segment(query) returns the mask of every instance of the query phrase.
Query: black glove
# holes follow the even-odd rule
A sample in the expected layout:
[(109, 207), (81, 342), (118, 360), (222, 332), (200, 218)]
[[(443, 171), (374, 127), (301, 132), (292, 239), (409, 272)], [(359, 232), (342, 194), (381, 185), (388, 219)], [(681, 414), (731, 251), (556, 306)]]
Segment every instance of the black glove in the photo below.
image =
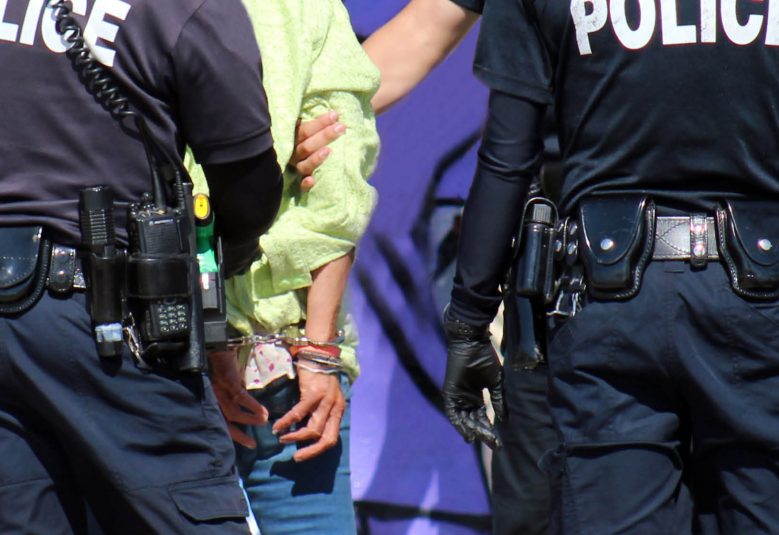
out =
[(447, 307), (444, 316), (444, 329), (447, 340), (447, 362), (444, 386), (444, 406), (447, 417), (457, 430), (469, 443), (479, 439), (492, 449), (501, 448), (502, 444), (487, 416), (482, 391), (485, 387), (489, 390), (496, 421), (502, 421), (505, 416), (502, 387), (503, 383), (503, 370), (490, 340), (488, 327), (474, 327), (451, 317)]
[(231, 242), (223, 241), (222, 251), (223, 257), (224, 274), (225, 278), (229, 278), (233, 276), (245, 273), (249, 268), (253, 262), (259, 259), (261, 255), (259, 244), (259, 237), (248, 241), (238, 242)]

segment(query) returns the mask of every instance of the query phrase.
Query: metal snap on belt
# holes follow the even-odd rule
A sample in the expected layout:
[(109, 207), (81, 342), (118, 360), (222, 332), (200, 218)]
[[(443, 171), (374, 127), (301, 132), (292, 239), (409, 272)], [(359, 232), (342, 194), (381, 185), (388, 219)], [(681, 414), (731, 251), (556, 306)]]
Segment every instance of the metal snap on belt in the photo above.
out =
[(604, 251), (609, 251), (613, 249), (615, 247), (616, 243), (612, 239), (607, 237), (603, 239), (600, 243), (600, 248)]
[(768, 239), (765, 238), (758, 240), (757, 245), (759, 249), (765, 252), (768, 252), (773, 249), (773, 245), (771, 241)]

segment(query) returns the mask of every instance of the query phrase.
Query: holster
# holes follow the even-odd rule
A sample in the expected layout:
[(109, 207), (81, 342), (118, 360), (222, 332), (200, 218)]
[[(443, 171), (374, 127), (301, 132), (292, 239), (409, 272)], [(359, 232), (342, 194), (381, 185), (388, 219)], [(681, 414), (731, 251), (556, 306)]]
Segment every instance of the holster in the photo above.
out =
[(779, 209), (775, 201), (757, 201), (727, 200), (717, 212), (718, 247), (730, 276), (731, 284), (735, 292), (744, 297), (756, 299), (779, 299)]
[(28, 226), (24, 227), (0, 227), (0, 314), (7, 315), (22, 313), (30, 308), (39, 300), (46, 286), (51, 248), (51, 242), (45, 238), (42, 226)]
[(655, 205), (646, 195), (637, 196), (626, 195), (622, 196), (593, 196), (580, 201), (578, 226), (579, 240), (579, 254), (584, 270), (586, 286), (593, 297), (603, 299), (629, 299), (638, 293), (646, 266), (652, 255), (655, 231)]

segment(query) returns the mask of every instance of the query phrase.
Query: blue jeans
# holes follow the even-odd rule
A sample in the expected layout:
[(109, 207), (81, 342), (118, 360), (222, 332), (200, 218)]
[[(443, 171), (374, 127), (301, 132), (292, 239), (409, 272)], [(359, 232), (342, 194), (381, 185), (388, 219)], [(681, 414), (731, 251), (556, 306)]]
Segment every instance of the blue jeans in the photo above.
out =
[(350, 409), (350, 385), (346, 376), (341, 376), (341, 384), (346, 400), (346, 409), (340, 425), (340, 438), (338, 444), (315, 459), (296, 464), (292, 457), (299, 446), (281, 444), (271, 431), (272, 424), (297, 402), (299, 394), (297, 382), (282, 379), (255, 394), (256, 399), (268, 409), (271, 421), (264, 426), (253, 426), (245, 431), (257, 441), (257, 449), (253, 451), (236, 444), (237, 466), (262, 535), (355, 535), (356, 529), (350, 483), (349, 450)]

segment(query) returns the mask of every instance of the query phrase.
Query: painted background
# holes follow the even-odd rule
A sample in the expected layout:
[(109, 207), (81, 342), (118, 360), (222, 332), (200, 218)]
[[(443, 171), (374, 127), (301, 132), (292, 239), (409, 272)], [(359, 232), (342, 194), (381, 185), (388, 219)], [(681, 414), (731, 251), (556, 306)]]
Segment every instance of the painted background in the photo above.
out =
[[(472, 31), (466, 41), (416, 90), (378, 120), (383, 152), (372, 182), (381, 196), (373, 222), (361, 245), (351, 287), (351, 307), (360, 328), (361, 342), (359, 350), (363, 373), (354, 388), (352, 402), (352, 452), (353, 488), (363, 535), (470, 535), (489, 532), (489, 503), (486, 481), (478, 450), (461, 439), (442, 415), (439, 389), (446, 360), (439, 314), (448, 299), (454, 253), (454, 229), (475, 168), (475, 151), (486, 109), (486, 89), (470, 75), (476, 31)], [(387, 21), (406, 4), (407, 0), (345, 0), (356, 32), (363, 38)]]

